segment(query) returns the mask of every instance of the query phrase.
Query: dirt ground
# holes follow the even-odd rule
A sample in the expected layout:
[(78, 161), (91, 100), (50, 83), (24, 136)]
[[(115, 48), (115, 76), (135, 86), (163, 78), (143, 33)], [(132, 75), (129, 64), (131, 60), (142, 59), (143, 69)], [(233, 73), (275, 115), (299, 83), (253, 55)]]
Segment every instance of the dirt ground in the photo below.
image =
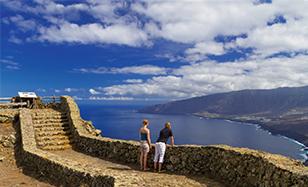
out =
[(22, 173), (22, 170), (17, 167), (15, 158), (14, 153), (14, 145), (13, 143), (9, 141), (5, 141), (7, 137), (11, 137), (10, 138), (11, 141), (15, 136), (15, 131), (13, 127), (12, 123), (0, 123), (0, 187), (34, 187), (51, 187), (52, 185), (39, 181), (26, 175)]

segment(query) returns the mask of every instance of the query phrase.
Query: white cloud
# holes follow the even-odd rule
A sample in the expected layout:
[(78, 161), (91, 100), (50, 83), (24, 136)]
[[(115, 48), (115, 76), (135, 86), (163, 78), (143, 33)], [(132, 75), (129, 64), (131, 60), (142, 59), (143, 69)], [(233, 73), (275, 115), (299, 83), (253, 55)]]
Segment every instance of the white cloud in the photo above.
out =
[[(162, 38), (177, 42), (195, 44), (194, 48), (187, 49), (185, 52), (185, 60), (192, 62), (206, 59), (207, 54), (213, 54), (220, 55), (224, 53), (223, 45), (215, 42), (214, 38), (219, 35), (237, 35), (246, 34), (247, 38), (242, 38), (237, 40), (236, 45), (226, 45), (230, 48), (247, 47), (255, 49), (254, 53), (264, 57), (281, 52), (300, 52), (304, 53), (308, 51), (308, 37), (307, 33), (308, 27), (308, 1), (298, 0), (291, 3), (286, 0), (273, 1), (273, 3), (261, 4), (257, 4), (252, 1), (241, 0), (239, 1), (207, 1), (197, 0), (195, 1), (149, 1), (146, 6), (139, 4), (132, 5), (134, 10), (152, 18), (155, 22), (150, 22), (146, 24), (146, 30), (152, 38)], [(277, 16), (283, 16), (287, 22), (283, 24), (275, 24), (271, 26), (266, 24)]]
[(88, 6), (87, 4), (79, 3), (68, 5), (66, 6), (62, 4), (54, 2), (53, 0), (33, 0), (32, 5), (26, 3), (30, 1), (10, 0), (3, 0), (4, 5), (9, 8), (16, 11), (31, 13), (37, 15), (43, 14), (54, 15), (62, 15), (75, 14), (79, 12), (80, 11), (87, 11), (89, 7)]
[(52, 26), (47, 28), (45, 27), (39, 27), (39, 35), (35, 39), (42, 41), (46, 41), (59, 43), (66, 42), (78, 43), (87, 44), (106, 43), (113, 44), (124, 44), (130, 46), (139, 46), (147, 42), (147, 34), (144, 32), (136, 28), (135, 24), (125, 25), (113, 25), (104, 27), (103, 25), (96, 23), (87, 24), (81, 25), (76, 24), (67, 22), (64, 22), (57, 26)]
[(150, 22), (146, 27), (148, 32), (155, 37), (162, 37), (176, 42), (191, 43), (196, 43), (206, 41), (211, 41), (216, 35), (238, 35), (248, 31), (256, 27), (265, 25), (268, 19), (269, 19), (275, 14), (274, 10), (270, 5), (266, 4), (255, 6), (252, 1), (243, 0), (235, 1), (207, 1), (198, 0), (194, 1), (149, 1), (146, 6), (139, 4), (133, 5), (133, 9), (138, 12), (150, 17), (154, 20), (159, 23), (159, 26)]
[(4, 64), (15, 66), (19, 66), (19, 64), (18, 63), (11, 60), (3, 59), (1, 59), (0, 61), (3, 65)]
[[(28, 37), (30, 41), (46, 41), (58, 43), (64, 43), (66, 42), (71, 43), (94, 44), (115, 44), (133, 46), (149, 45), (152, 43), (148, 41), (147, 35), (144, 31), (138, 28), (138, 23), (130, 21), (130, 22), (123, 16), (118, 16), (114, 13), (117, 8), (126, 6), (119, 3), (108, 1), (102, 2), (96, 1), (92, 1), (81, 3), (75, 3), (68, 5), (64, 5), (59, 2), (59, 4), (51, 0), (36, 0), (31, 5), (26, 2), (21, 2), (14, 0), (10, 1), (4, 1), (4, 5), (18, 12), (25, 12), (33, 14), (34, 16), (46, 19), (51, 25), (44, 23), (37, 27), (36, 24), (33, 20), (25, 20), (22, 16), (18, 15), (11, 18), (16, 25), (22, 30), (36, 29), (36, 34)], [(100, 21), (81, 24), (75, 23), (81, 18), (80, 13), (84, 13), (100, 20)]]
[(185, 60), (184, 57), (178, 55), (174, 55), (170, 53), (167, 53), (163, 54), (159, 54), (155, 55), (155, 57), (160, 58), (166, 58), (170, 61), (168, 62), (177, 62)]
[(76, 100), (82, 100), (84, 99), (78, 96), (73, 96), (73, 99)]
[(89, 0), (88, 3), (89, 1), (91, 5), (89, 7), (89, 13), (102, 22), (111, 23), (119, 23), (121, 22), (121, 18), (115, 14), (115, 9), (121, 7), (121, 4), (117, 3), (119, 4), (112, 3), (111, 1), (103, 1)]
[[(255, 3), (255, 0), (222, 1), (205, 1), (201, 0), (187, 1), (163, 1), (159, 0), (147, 1), (136, 1), (129, 3), (125, 1), (103, 1), (91, 0), (65, 5), (60, 1), (44, 0), (35, 0), (35, 4), (14, 0), (4, 1), (4, 5), (18, 12), (26, 12), (47, 20), (49, 24), (37, 20), (27, 20), (19, 15), (9, 18), (3, 18), (4, 23), (11, 19), (23, 30), (35, 29), (34, 35), (29, 36), (29, 41), (46, 41), (60, 43), (103, 44), (114, 44), (138, 47), (143, 46), (150, 46), (155, 39), (163, 39), (193, 45), (193, 48), (187, 49), (183, 59), (194, 61), (205, 59), (208, 54), (222, 55), (225, 51), (222, 45), (214, 40), (217, 36), (225, 36), (246, 34), (247, 38), (239, 39), (232, 45), (228, 45), (229, 48), (248, 47), (256, 49), (256, 53), (265, 56), (281, 52), (300, 52), (307, 51), (307, 46), (308, 8), (308, 3), (304, 0), (295, 0), (291, 3), (286, 0), (278, 0), (271, 3)], [(268, 26), (267, 22), (274, 20), (276, 16), (283, 16), (287, 23)], [(85, 23), (79, 23), (81, 13), (86, 14), (94, 19)], [(20, 42), (15, 35), (11, 37), (11, 41)], [(127, 13), (119, 14), (117, 10), (123, 10)], [(174, 60), (174, 54), (170, 54), (171, 60)]]
[(75, 69), (73, 70), (79, 72), (84, 73), (105, 74), (132, 74), (151, 75), (162, 75), (167, 74), (168, 70), (168, 68), (161, 67), (157, 66), (149, 65), (143, 65), (139, 66), (131, 66), (119, 68), (112, 67), (112, 68), (103, 67), (95, 68), (85, 68)]
[(14, 66), (8, 65), (5, 67), (10, 70), (18, 70), (21, 69), (17, 66)]
[(171, 75), (154, 77), (143, 83), (115, 85), (99, 89), (109, 96), (117, 95), (126, 96), (126, 95), (139, 96), (159, 96), (173, 98), (185, 98), (210, 94), (214, 93), (245, 89), (264, 89), (291, 86), (301, 86), (308, 85), (308, 56), (300, 55), (292, 58), (280, 57), (267, 59), (251, 60), (239, 62), (234, 62), (218, 63), (211, 61), (206, 61), (190, 65), (186, 65), (174, 70)]
[(0, 63), (1, 67), (3, 66), (5, 68), (9, 70), (20, 70), (21, 66), (20, 64), (16, 62), (11, 60), (12, 59), (0, 59)]
[(42, 88), (39, 88), (35, 90), (39, 92), (44, 92), (45, 94), (46, 90), (47, 89)]
[(144, 81), (141, 79), (126, 79), (128, 80), (124, 80), (123, 82), (128, 83), (141, 83)]
[(107, 95), (133, 95), (142, 96), (146, 95), (153, 96), (174, 97), (184, 97), (190, 92), (192, 91), (189, 90), (185, 91), (185, 89), (182, 84), (182, 79), (181, 77), (173, 76), (159, 76), (148, 80), (148, 81), (144, 83), (134, 84), (128, 84), (109, 86), (111, 87), (100, 88), (100, 90), (104, 92)]
[(250, 32), (247, 38), (238, 39), (236, 42), (238, 46), (245, 47), (251, 47), (256, 48), (256, 53), (265, 56), (269, 56), (269, 55), (281, 52), (292, 52), (297, 51), (301, 52), (308, 51), (308, 19), (304, 21), (290, 21), (285, 24), (277, 24), (267, 27), (258, 28)]
[(117, 97), (112, 97), (114, 96), (108, 97), (103, 97), (91, 96), (90, 95), (89, 100), (99, 100), (114, 101), (130, 101), (135, 99), (131, 97), (121, 97), (123, 96)]
[(17, 37), (13, 34), (11, 36), (10, 34), (8, 41), (12, 43), (19, 44), (21, 44), (23, 42), (22, 39), (21, 39)]
[(186, 60), (189, 62), (193, 62), (198, 61), (204, 59), (206, 59), (206, 55), (212, 54), (215, 55), (221, 55), (225, 53), (224, 47), (222, 43), (210, 42), (200, 42), (202, 43), (198, 43), (192, 48), (190, 48), (185, 51), (186, 56)]
[(219, 43), (210, 42), (208, 43), (198, 43), (193, 47), (195, 48), (190, 48), (185, 51), (187, 55), (188, 54), (196, 54), (194, 53), (203, 54), (211, 54), (220, 55), (224, 53), (224, 51), (223, 44)]
[(93, 95), (101, 94), (101, 93), (92, 88), (88, 90), (90, 91), (89, 92)]
[(15, 15), (17, 16), (13, 16), (9, 18), (10, 22), (14, 23), (17, 27), (23, 31), (35, 30), (37, 26), (36, 22), (33, 20), (28, 20), (24, 19), (24, 17), (20, 15)]
[(82, 89), (72, 88), (65, 88), (64, 91), (67, 92), (77, 92), (81, 90)]
[(65, 93), (63, 92), (72, 93), (84, 93), (85, 91), (85, 89), (83, 88), (76, 88), (66, 87), (68, 88), (60, 89), (54, 89), (54, 92), (57, 93)]

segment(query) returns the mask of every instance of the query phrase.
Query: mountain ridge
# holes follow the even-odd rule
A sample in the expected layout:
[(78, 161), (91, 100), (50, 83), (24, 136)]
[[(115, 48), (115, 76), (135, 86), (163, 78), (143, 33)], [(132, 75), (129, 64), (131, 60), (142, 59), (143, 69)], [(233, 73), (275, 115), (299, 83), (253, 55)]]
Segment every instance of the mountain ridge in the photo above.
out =
[(148, 107), (141, 109), (140, 112), (153, 113), (179, 114), (188, 113), (192, 113), (199, 112), (203, 110), (207, 111), (211, 113), (215, 113), (233, 115), (250, 114), (252, 113), (263, 112), (267, 109), (273, 110), (272, 113), (277, 113), (281, 112), (286, 111), (291, 108), (304, 107), (308, 107), (308, 85), (303, 87), (294, 87), (296, 88), (286, 87), (274, 89), (266, 89), (259, 90), (255, 89), (251, 90), (244, 90), (221, 93), (214, 94), (176, 101), (169, 102), (165, 104), (161, 104)]

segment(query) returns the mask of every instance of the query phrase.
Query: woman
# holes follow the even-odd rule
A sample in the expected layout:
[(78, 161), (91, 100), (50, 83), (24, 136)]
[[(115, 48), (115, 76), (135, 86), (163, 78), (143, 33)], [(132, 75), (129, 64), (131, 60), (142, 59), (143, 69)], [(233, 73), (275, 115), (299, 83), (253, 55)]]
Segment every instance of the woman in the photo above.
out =
[(164, 157), (166, 149), (166, 144), (170, 136), (170, 143), (172, 147), (174, 144), (174, 137), (171, 128), (171, 123), (166, 121), (165, 126), (160, 132), (159, 137), (155, 145), (155, 149), (154, 164), (154, 171), (157, 171), (157, 164), (158, 166), (158, 172), (161, 172), (162, 165), (164, 160)]
[(144, 170), (148, 170), (147, 165), (147, 156), (150, 149), (151, 143), (150, 134), (150, 130), (148, 129), (149, 121), (145, 119), (144, 119), (142, 123), (143, 124), (143, 128), (142, 126), (139, 131), (140, 135), (140, 169), (146, 171)]

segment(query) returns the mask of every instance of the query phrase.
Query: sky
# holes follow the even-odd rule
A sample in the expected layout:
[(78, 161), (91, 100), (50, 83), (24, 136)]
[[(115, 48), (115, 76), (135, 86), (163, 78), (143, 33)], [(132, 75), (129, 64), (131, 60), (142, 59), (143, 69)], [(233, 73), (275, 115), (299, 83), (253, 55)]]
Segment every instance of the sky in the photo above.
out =
[(234, 1), (224, 0), (111, 0), (0, 0), (1, 16), (0, 97), (15, 96), (18, 91), (35, 91), (39, 96), (62, 95), (69, 95), (78, 100), (112, 102), (149, 102), (156, 103), (224, 92), (246, 89), (269, 89), (281, 87), (294, 87), (308, 85), (308, 0), (238, 0)]

